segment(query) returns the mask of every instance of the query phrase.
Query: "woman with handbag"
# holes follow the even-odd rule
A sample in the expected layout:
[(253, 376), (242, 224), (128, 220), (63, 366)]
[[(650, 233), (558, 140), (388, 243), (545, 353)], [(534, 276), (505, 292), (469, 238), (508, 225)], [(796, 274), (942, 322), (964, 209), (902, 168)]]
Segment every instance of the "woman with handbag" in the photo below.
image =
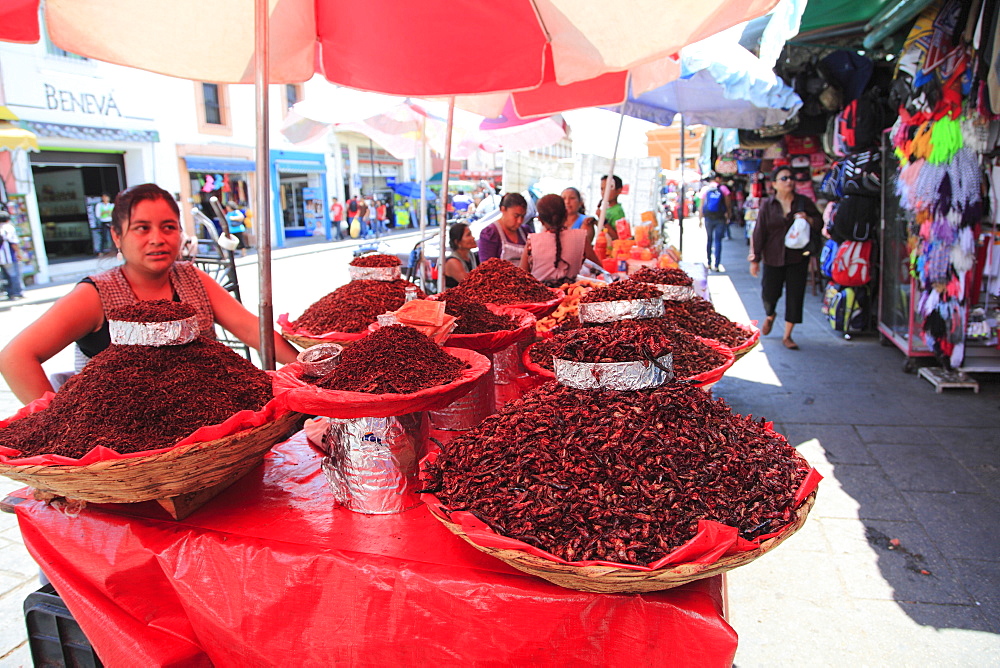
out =
[(772, 180), (775, 193), (761, 202), (751, 241), (750, 272), (755, 278), (759, 275), (763, 262), (762, 299), (766, 317), (761, 328), (762, 334), (769, 335), (776, 317), (776, 306), (784, 291), (786, 296), (783, 344), (787, 349), (799, 349), (791, 336), (795, 324), (801, 323), (810, 257), (810, 238), (821, 233), (822, 217), (812, 200), (796, 192), (792, 169), (788, 166), (780, 166), (773, 171)]

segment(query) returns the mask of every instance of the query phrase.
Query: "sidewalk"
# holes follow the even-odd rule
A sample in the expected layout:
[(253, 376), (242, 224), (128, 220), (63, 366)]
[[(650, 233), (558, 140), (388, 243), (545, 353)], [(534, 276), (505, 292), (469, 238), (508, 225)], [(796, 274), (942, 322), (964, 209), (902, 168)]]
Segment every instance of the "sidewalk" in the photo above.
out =
[[(806, 293), (805, 322), (794, 331), (801, 350), (787, 350), (780, 344), (783, 303), (779, 303), (777, 327), (713, 389), (739, 413), (766, 417), (825, 476), (806, 527), (773, 552), (728, 574), (730, 622), (740, 637), (736, 666), (811, 665), (1000, 665), (1000, 493), (1000, 379), (983, 374), (980, 394), (956, 389), (938, 395), (927, 381), (902, 372), (903, 355), (894, 348), (881, 346), (874, 334), (846, 341), (831, 330), (819, 309), (821, 297)], [(710, 275), (709, 282), (717, 308), (733, 318), (763, 320), (758, 280), (749, 276), (745, 243), (733, 227), (734, 240), (724, 242), (723, 261), (727, 272)], [(704, 234), (689, 222), (685, 236), (686, 258), (704, 258)]]

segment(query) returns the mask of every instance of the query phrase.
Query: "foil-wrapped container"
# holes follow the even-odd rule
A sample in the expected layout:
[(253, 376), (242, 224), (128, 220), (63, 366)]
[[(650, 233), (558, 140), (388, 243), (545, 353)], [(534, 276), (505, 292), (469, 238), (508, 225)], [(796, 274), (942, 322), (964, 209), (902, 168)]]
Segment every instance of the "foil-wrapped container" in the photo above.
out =
[(495, 381), (492, 373), (485, 373), (473, 386), (469, 393), (460, 398), (445, 408), (435, 411), (429, 411), (428, 416), (431, 428), (438, 430), (467, 430), (476, 427), (487, 417), (495, 412)]
[(518, 383), (518, 378), (526, 374), (522, 361), (523, 346), (519, 341), (491, 354), (492, 369), (491, 373), (494, 379), (494, 403), (496, 410), (500, 410), (505, 404), (518, 398), (523, 394), (523, 389)]
[(302, 366), (303, 375), (314, 378), (319, 378), (328, 374), (336, 367), (343, 349), (341, 345), (334, 343), (322, 343), (311, 347), (298, 354), (296, 359)]
[(658, 387), (666, 383), (674, 377), (672, 366), (672, 352), (658, 358), (655, 364), (647, 360), (638, 361), (600, 363), (581, 362), (555, 358), (553, 362), (556, 379), (562, 385), (579, 389), (599, 389), (633, 391)]
[(135, 322), (115, 320), (109, 320), (109, 331), (112, 344), (123, 345), (138, 345), (159, 347), (181, 345), (192, 342), (199, 334), (199, 327), (196, 315), (184, 319), (159, 322)]
[(662, 317), (665, 311), (662, 299), (646, 299), (611, 301), (584, 303), (580, 303), (578, 316), (581, 323), (601, 323), (632, 319), (645, 319)]
[(343, 420), (331, 419), (321, 447), (327, 454), (321, 461), (321, 467), (329, 483), (336, 501), (351, 511), (366, 514), (388, 514), (399, 513), (420, 505), (421, 501), (416, 491), (422, 488), (418, 476), (418, 463), (424, 452), (426, 432), (425, 414), (420, 412), (401, 416), (360, 418)]
[(349, 275), (351, 280), (366, 280), (393, 281), (401, 278), (401, 266), (385, 267), (359, 267), (348, 265)]
[(695, 291), (693, 286), (683, 286), (663, 284), (655, 284), (661, 291), (664, 301), (687, 301), (691, 299), (695, 296)]

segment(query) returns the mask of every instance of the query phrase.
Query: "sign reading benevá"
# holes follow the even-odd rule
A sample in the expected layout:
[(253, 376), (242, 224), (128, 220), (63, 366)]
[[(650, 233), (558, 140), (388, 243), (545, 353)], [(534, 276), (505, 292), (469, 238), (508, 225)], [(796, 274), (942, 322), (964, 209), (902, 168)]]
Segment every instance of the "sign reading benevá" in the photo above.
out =
[(57, 89), (50, 84), (44, 84), (47, 108), (51, 110), (60, 110), (70, 112), (78, 112), (108, 116), (114, 114), (120, 117), (123, 116), (114, 99), (113, 93), (98, 96), (92, 93), (75, 93), (69, 90)]

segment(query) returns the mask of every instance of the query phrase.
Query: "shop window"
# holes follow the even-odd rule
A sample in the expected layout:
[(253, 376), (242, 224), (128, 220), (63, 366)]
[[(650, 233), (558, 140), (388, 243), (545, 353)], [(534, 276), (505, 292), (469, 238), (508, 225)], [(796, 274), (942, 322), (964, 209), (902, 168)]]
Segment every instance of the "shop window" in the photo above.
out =
[(231, 135), (232, 131), (229, 113), (228, 96), (228, 86), (212, 83), (195, 83), (199, 131), (205, 133)]
[(303, 95), (302, 86), (299, 84), (287, 84), (284, 86), (286, 102), (285, 112), (297, 103), (303, 99)]
[(39, 21), (41, 36), (45, 46), (46, 52), (49, 55), (73, 60), (86, 61), (89, 60), (82, 56), (63, 50), (52, 42), (48, 32), (46, 23), (44, 19), (44, 6), (39, 6)]

